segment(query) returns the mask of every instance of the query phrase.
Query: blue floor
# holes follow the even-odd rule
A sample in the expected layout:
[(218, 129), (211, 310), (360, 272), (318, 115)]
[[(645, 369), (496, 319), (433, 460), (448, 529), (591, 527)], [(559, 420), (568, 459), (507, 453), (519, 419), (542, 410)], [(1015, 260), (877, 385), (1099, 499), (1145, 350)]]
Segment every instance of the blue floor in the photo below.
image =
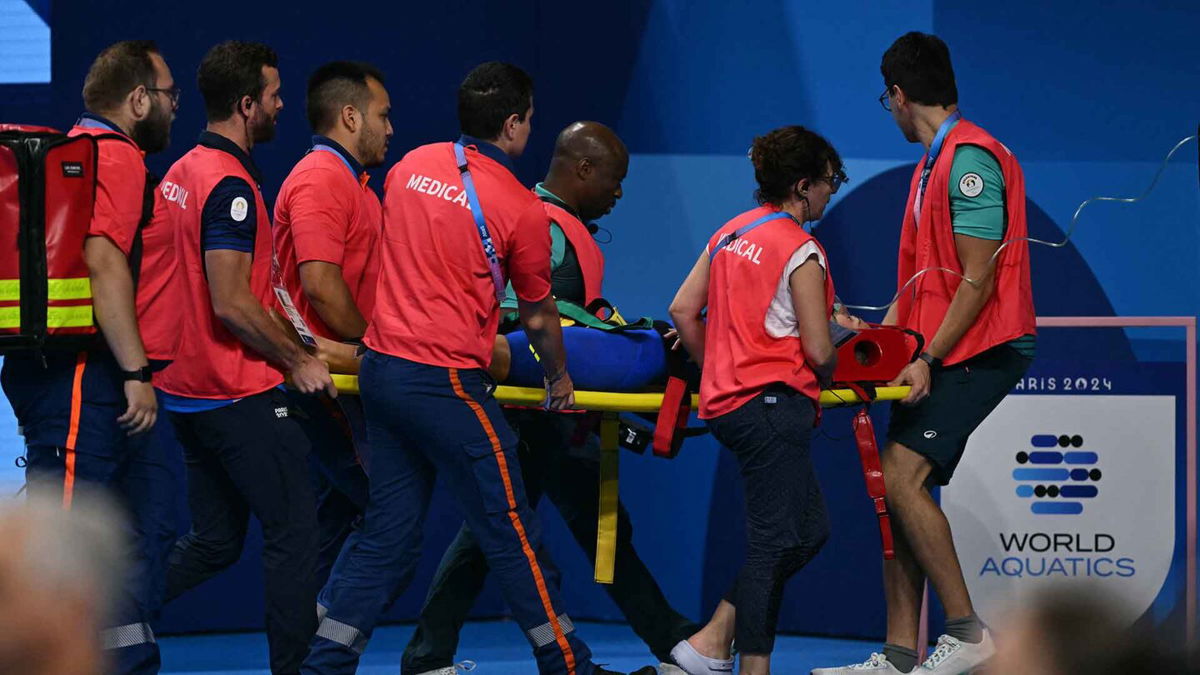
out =
[[(191, 675), (268, 675), (265, 636), (260, 633), (244, 633), (161, 638), (163, 673), (187, 673)], [(459, 658), (475, 660), (478, 665), (473, 675), (530, 675), (537, 672), (527, 644), (513, 622), (470, 622), (463, 629)], [(780, 636), (777, 640), (772, 672), (806, 674), (813, 667), (839, 665), (865, 660), (871, 651), (880, 649), (878, 643), (805, 637)], [(653, 663), (645, 647), (626, 626), (613, 624), (579, 623), (577, 629), (596, 655), (595, 660), (619, 671), (633, 670)], [(384, 627), (377, 630), (361, 662), (360, 675), (399, 675), (400, 655), (414, 627), (405, 625)]]

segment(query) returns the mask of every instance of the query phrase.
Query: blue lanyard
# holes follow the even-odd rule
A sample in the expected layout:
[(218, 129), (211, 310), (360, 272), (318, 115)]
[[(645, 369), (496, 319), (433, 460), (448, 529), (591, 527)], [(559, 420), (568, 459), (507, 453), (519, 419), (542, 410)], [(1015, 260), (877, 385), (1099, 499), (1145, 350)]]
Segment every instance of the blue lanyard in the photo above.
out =
[(497, 301), (502, 303), (506, 295), (505, 291), (506, 285), (500, 266), (494, 243), (487, 226), (484, 215), (467, 162), (464, 146), (456, 141), (454, 150), (458, 168), (463, 181), (464, 187), (481, 242), (495, 289)]
[(915, 212), (918, 221), (923, 202), (924, 195), (932, 169), (940, 153), (946, 137), (951, 129), (962, 117), (961, 112), (956, 110), (941, 124), (927, 153), (919, 180), (918, 191), (914, 205)]
[(723, 236), (709, 253), (710, 257), (710, 265), (718, 252), (750, 231), (770, 221), (786, 218), (793, 218), (790, 214), (783, 212), (776, 212), (764, 216), (756, 220), (751, 223)]
[(347, 168), (351, 173), (355, 180), (359, 180), (359, 175), (355, 173), (354, 168), (341, 152), (331, 146), (323, 144), (315, 144), (312, 149), (315, 151), (325, 151), (334, 154)]

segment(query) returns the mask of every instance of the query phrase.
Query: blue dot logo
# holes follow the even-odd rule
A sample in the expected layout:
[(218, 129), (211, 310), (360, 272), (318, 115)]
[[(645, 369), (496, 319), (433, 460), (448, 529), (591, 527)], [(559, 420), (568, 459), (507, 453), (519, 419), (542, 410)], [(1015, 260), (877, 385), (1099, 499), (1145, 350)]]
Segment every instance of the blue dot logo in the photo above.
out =
[(1013, 480), (1017, 483), (1015, 493), (1018, 498), (1030, 501), (1031, 512), (1038, 515), (1077, 515), (1082, 513), (1087, 499), (1095, 498), (1099, 494), (1098, 484), (1103, 475), (1098, 465), (1098, 453), (1085, 449), (1083, 436), (1076, 434), (1038, 434), (1031, 437), (1030, 449), (1017, 452), (1015, 458), (1017, 466), (1012, 471)]

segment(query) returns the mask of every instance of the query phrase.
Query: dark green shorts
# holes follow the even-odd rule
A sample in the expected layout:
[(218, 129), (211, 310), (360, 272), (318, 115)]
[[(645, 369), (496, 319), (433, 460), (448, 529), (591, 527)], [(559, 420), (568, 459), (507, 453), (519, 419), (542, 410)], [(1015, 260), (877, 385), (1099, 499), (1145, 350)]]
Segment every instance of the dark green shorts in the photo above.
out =
[(930, 395), (914, 407), (893, 403), (887, 437), (889, 441), (898, 443), (929, 459), (933, 467), (932, 478), (941, 486), (948, 483), (963, 454), (969, 436), (1011, 391), (1024, 375), (1033, 360), (1004, 343), (963, 362), (933, 371)]

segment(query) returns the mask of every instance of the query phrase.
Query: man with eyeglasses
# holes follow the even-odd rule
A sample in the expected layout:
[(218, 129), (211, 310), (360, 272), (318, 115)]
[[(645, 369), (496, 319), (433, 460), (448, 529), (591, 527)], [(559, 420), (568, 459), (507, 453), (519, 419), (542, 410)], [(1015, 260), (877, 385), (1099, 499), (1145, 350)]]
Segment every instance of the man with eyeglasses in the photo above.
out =
[(868, 672), (883, 675), (911, 672), (917, 667), (919, 617), (925, 579), (929, 580), (946, 610), (946, 631), (919, 671), (931, 675), (955, 675), (976, 668), (995, 652), (993, 641), (974, 611), (945, 515), (928, 490), (948, 483), (972, 433), (1019, 381), (1031, 363), (1035, 347), (1035, 317), (1031, 288), (1023, 175), (1017, 160), (1005, 146), (960, 114), (957, 93), (948, 47), (936, 36), (913, 32), (900, 37), (884, 54), (880, 68), (887, 89), (879, 99), (909, 142), (920, 142), (928, 151), (914, 173), (902, 227), (898, 275), (899, 298), (883, 321), (924, 334), (927, 349), (890, 384), (912, 386), (908, 397), (894, 405), (882, 459), (890, 509), (895, 518), (895, 560), (883, 562), (888, 631), (882, 654), (873, 654), (866, 662), (846, 667), (814, 670), (813, 675), (836, 675)]
[(104, 339), (82, 352), (15, 353), (5, 356), (1, 380), (23, 431), (29, 495), (51, 498), (70, 510), (77, 492), (90, 484), (111, 493), (127, 511), (130, 571), (117, 594), (117, 609), (99, 638), (116, 672), (124, 674), (157, 673), (161, 660), (151, 625), (162, 603), (166, 555), (173, 537), (175, 492), (167, 453), (174, 449), (169, 423), (158, 415), (158, 395), (152, 383), (153, 373), (174, 358), (176, 347), (176, 266), (172, 234), (166, 227), (151, 223), (157, 179), (148, 174), (143, 156), (166, 149), (179, 98), (172, 73), (152, 41), (123, 41), (105, 48), (90, 66), (83, 89), (85, 111), (67, 135), (94, 137), (97, 144), (96, 195), (84, 249), (96, 323)]

